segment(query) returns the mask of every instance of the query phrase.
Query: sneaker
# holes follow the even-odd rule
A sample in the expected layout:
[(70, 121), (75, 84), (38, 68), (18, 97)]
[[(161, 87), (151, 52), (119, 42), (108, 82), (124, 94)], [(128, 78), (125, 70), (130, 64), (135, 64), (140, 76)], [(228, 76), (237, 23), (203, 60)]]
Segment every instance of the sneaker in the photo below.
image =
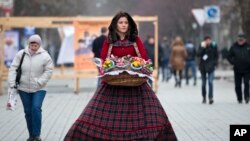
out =
[(209, 102), (209, 104), (213, 104), (214, 103), (213, 99), (210, 99)]

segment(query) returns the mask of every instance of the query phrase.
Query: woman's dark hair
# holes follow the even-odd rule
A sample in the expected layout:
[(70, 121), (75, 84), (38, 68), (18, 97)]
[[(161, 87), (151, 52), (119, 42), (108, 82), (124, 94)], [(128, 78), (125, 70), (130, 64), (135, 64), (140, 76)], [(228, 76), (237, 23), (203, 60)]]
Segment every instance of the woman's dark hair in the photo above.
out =
[(210, 38), (212, 37), (208, 35), (204, 37), (204, 40), (212, 39)]
[(126, 17), (128, 21), (128, 30), (126, 34), (126, 37), (129, 41), (134, 42), (135, 42), (136, 38), (138, 35), (138, 31), (137, 26), (135, 22), (129, 14), (125, 12), (118, 12), (114, 17), (112, 20), (110, 25), (109, 26), (108, 43), (113, 43), (119, 40), (120, 38), (118, 34), (117, 33), (117, 26), (118, 20), (122, 17)]

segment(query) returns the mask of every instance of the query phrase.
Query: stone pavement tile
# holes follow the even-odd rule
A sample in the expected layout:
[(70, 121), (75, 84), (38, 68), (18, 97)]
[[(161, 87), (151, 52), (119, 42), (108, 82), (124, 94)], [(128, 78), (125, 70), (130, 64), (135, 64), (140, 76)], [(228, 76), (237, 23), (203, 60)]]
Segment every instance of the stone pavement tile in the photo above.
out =
[[(54, 94), (50, 93), (46, 95), (43, 105), (43, 116), (42, 133), (41, 138), (45, 141), (56, 141), (62, 140), (73, 123), (77, 118), (80, 114), (94, 93), (80, 93), (78, 96), (72, 93)], [(28, 137), (28, 133), (25, 120), (23, 110), (19, 96), (18, 99), (18, 103), (16, 111), (6, 111), (5, 106), (7, 98), (7, 95), (5, 95), (0, 97), (0, 110), (1, 108), (0, 115), (0, 129), (0, 141), (25, 141)]]
[(215, 102), (213, 105), (205, 104), (201, 104), (201, 91), (200, 80), (198, 81), (198, 85), (194, 87), (191, 85), (187, 86), (185, 85), (181, 88), (174, 88), (174, 83), (172, 79), (169, 83), (160, 83), (160, 86), (158, 96), (163, 106), (166, 110), (168, 116), (180, 141), (193, 140), (195, 141), (206, 140), (220, 141), (229, 140), (229, 124), (250, 124), (250, 113), (249, 109), (250, 105), (243, 104), (241, 105), (237, 103), (233, 83), (226, 81), (222, 79), (214, 81), (214, 96)]

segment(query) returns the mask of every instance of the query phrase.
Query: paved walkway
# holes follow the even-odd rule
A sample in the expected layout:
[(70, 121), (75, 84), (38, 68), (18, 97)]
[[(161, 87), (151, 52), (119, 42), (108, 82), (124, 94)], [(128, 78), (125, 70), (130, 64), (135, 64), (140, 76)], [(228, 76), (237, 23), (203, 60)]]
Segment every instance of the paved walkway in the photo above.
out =
[[(197, 86), (187, 86), (185, 85), (181, 88), (174, 88), (174, 84), (173, 80), (167, 83), (160, 82), (158, 96), (172, 124), (177, 136), (180, 141), (225, 141), (229, 140), (229, 124), (250, 124), (250, 104), (239, 104), (237, 103), (234, 91), (234, 86), (231, 80), (232, 78), (232, 72), (227, 71), (227, 72), (220, 71), (218, 75), (231, 79), (218, 79), (214, 82), (215, 96), (214, 95), (215, 102), (213, 105), (201, 104), (200, 79), (198, 82)], [(43, 107), (43, 116), (42, 139), (45, 141), (62, 141), (66, 133), (74, 121), (80, 114), (93, 94), (95, 89), (95, 79), (86, 79), (81, 81), (82, 92), (78, 95), (73, 94), (71, 91), (74, 84), (72, 80), (64, 81), (51, 81), (49, 84), (49, 92), (45, 99)], [(0, 141), (22, 141), (26, 140), (28, 133), (26, 127), (23, 110), (20, 100), (18, 98), (18, 106), (17, 110), (13, 112), (5, 110), (5, 107), (7, 96), (0, 96)]]

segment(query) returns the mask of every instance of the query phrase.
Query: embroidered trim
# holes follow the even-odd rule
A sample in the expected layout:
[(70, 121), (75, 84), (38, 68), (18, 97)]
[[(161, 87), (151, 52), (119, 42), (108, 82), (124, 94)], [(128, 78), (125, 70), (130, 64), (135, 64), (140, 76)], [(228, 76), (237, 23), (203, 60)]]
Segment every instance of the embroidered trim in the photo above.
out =
[(132, 71), (128, 70), (118, 70), (114, 71), (108, 72), (102, 75), (96, 77), (100, 78), (106, 75), (119, 75), (121, 73), (126, 72), (131, 75), (138, 75), (140, 77), (147, 77), (147, 78), (152, 80), (153, 82), (154, 80), (155, 79), (151, 76), (137, 72)]
[(134, 43), (128, 40), (123, 41), (119, 40), (120, 41), (117, 41), (114, 43), (113, 44), (114, 47), (119, 47), (121, 46), (126, 47), (134, 45), (132, 44)]

